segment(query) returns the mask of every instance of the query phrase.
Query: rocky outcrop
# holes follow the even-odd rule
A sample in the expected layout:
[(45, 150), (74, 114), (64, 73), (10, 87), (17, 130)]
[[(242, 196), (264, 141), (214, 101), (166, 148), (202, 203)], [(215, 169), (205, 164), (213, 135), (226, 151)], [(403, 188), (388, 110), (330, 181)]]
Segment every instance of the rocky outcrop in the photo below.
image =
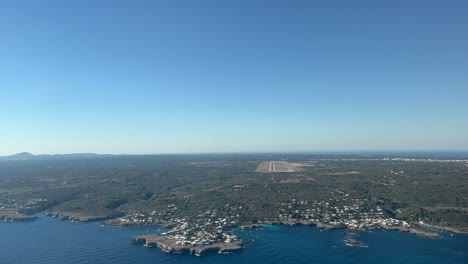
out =
[(346, 226), (341, 224), (333, 225), (334, 224), (330, 224), (318, 222), (314, 224), (319, 228), (325, 229), (326, 230), (337, 229), (346, 228)]
[(235, 241), (227, 243), (225, 242), (219, 242), (207, 245), (182, 245), (177, 243), (177, 240), (169, 238), (163, 235), (155, 234), (156, 235), (139, 236), (135, 236), (130, 240), (134, 243), (145, 243), (145, 246), (150, 247), (154, 247), (156, 246), (162, 249), (163, 251), (171, 253), (180, 253), (185, 252), (199, 256), (205, 254), (209, 252), (217, 251), (219, 253), (224, 253), (237, 251), (243, 248), (243, 241)]
[(82, 213), (68, 212), (47, 211), (43, 213), (45, 214), (44, 215), (53, 217), (58, 218), (61, 220), (69, 220), (79, 222), (83, 222), (98, 221), (105, 220), (119, 216), (120, 216), (120, 214), (108, 215), (87, 215)]
[(453, 227), (441, 226), (431, 225), (423, 222), (419, 222), (418, 225), (424, 228), (430, 228), (442, 230), (449, 231), (456, 233), (463, 234), (468, 234), (468, 227)]
[(238, 228), (242, 229), (253, 229), (258, 228), (262, 225), (256, 224), (252, 224), (248, 225), (243, 225)]
[(413, 228), (412, 228), (397, 226), (380, 225), (380, 228), (388, 230), (396, 230), (404, 232), (408, 232), (414, 234), (427, 237), (440, 237), (440, 234), (431, 231)]

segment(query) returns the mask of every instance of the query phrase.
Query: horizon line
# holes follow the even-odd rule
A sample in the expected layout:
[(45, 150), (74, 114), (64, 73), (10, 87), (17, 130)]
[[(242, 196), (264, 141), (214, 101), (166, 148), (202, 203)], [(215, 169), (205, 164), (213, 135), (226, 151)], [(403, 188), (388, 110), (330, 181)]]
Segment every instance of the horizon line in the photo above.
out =
[(58, 153), (46, 153), (34, 154), (30, 152), (26, 151), (18, 152), (11, 154), (6, 154), (0, 155), (0, 157), (11, 156), (19, 154), (27, 153), (36, 156), (41, 156), (68, 155), (104, 155), (127, 156), (134, 156), (157, 155), (215, 155), (238, 154), (309, 154), (332, 153), (378, 153), (387, 152), (391, 153), (398, 152), (405, 152), (409, 153), (413, 152), (428, 153), (445, 153), (449, 152), (456, 153), (468, 152), (468, 150), (448, 150), (444, 149), (426, 150), (428, 149), (420, 150), (403, 149), (399, 150), (323, 150), (293, 151), (289, 150), (279, 151), (218, 151), (196, 152), (171, 152), (149, 153), (110, 153), (88, 152), (80, 152)]

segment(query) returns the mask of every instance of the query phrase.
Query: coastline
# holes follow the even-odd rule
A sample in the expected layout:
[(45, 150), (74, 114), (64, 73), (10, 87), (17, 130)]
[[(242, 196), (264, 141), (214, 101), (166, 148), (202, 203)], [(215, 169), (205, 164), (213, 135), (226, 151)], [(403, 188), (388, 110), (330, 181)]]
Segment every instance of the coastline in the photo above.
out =
[(177, 240), (169, 238), (163, 235), (158, 234), (149, 235), (137, 236), (132, 237), (131, 241), (136, 244), (143, 243), (147, 247), (158, 247), (165, 252), (172, 253), (180, 253), (187, 252), (194, 255), (199, 256), (203, 255), (209, 252), (217, 251), (219, 253), (227, 253), (242, 250), (243, 248), (243, 242), (239, 240), (239, 241), (230, 242), (228, 243), (224, 242), (220, 242), (207, 245), (183, 245), (179, 244)]
[[(271, 225), (279, 225), (294, 226), (299, 225), (312, 226), (316, 226), (321, 229), (327, 230), (336, 229), (341, 229), (365, 231), (372, 231), (378, 229), (393, 230), (410, 233), (427, 237), (440, 237), (439, 233), (425, 229), (426, 228), (430, 228), (453, 232), (459, 234), (468, 235), (468, 230), (458, 229), (460, 228), (433, 225), (421, 222), (415, 223), (415, 225), (419, 225), (421, 228), (394, 226), (381, 225), (371, 228), (350, 228), (344, 225), (335, 225), (327, 223), (301, 220), (294, 222), (271, 220), (266, 220), (255, 224), (239, 225), (233, 225), (229, 228), (251, 229), (249, 228), (260, 228), (262, 224)], [(101, 225), (112, 227), (155, 227), (160, 226), (166, 228), (172, 228), (177, 224), (169, 222), (155, 223), (127, 222), (123, 223), (118, 221), (116, 215), (111, 216), (107, 215), (84, 215), (79, 213), (48, 211), (41, 212), (44, 216), (57, 218), (61, 220), (68, 220), (74, 222), (87, 223), (85, 222), (101, 221)], [(14, 211), (0, 211), (0, 220), (9, 221), (33, 221), (37, 219), (37, 216), (24, 215)]]
[[(350, 263), (353, 261), (343, 262), (343, 256), (360, 256), (357, 263), (372, 263), (383, 258), (382, 263), (391, 263), (391, 259), (399, 259), (409, 263), (419, 263), (434, 258), (438, 264), (449, 258), (453, 260), (453, 264), (463, 264), (466, 256), (459, 254), (465, 251), (463, 245), (468, 243), (468, 236), (444, 234), (442, 239), (428, 239), (410, 234), (384, 230), (364, 233), (357, 231), (355, 239), (364, 243), (369, 248), (363, 248), (358, 245), (348, 246), (345, 240), (346, 230), (321, 231), (315, 227), (298, 226), (293, 228), (286, 226), (263, 226), (258, 229), (232, 230), (244, 240), (244, 249), (236, 252), (219, 254), (215, 251), (205, 253), (199, 257), (188, 252), (180, 253), (167, 253), (156, 247), (152, 248), (145, 247), (144, 244), (132, 244), (130, 240), (133, 236), (153, 234), (168, 231), (158, 228), (139, 227), (141, 228), (103, 227), (97, 222), (82, 224), (39, 215), (35, 222), (0, 222), (0, 233), (3, 237), (2, 249), (5, 253), (1, 260), (5, 263), (19, 263), (23, 264), (34, 263), (96, 263), (111, 264), (142, 263), (165, 263), (169, 264), (194, 263), (216, 264), (221, 263), (310, 263), (320, 259), (325, 263)], [(25, 252), (21, 255), (16, 254), (20, 250)], [(36, 259), (42, 256), (42, 262)], [(89, 254), (97, 251), (100, 254)]]
[(404, 227), (398, 226), (394, 226), (380, 225), (373, 228), (349, 228), (344, 225), (335, 225), (319, 222), (308, 222), (304, 220), (292, 223), (290, 222), (276, 221), (264, 221), (260, 224), (255, 224), (243, 226), (240, 226), (241, 229), (252, 228), (257, 228), (261, 226), (261, 224), (272, 225), (280, 225), (295, 226), (299, 225), (310, 226), (315, 226), (321, 229), (327, 230), (336, 229), (356, 230), (361, 231), (371, 231), (379, 229), (394, 230), (402, 232), (406, 232), (426, 237), (440, 237), (440, 234), (430, 231), (422, 229)]
[(26, 215), (19, 213), (15, 211), (0, 211), (0, 220), (7, 221), (33, 221), (38, 218), (35, 216)]
[(81, 213), (67, 212), (49, 211), (45, 211), (44, 210), (43, 215), (52, 217), (57, 218), (61, 220), (69, 220), (75, 222), (81, 222), (83, 223), (95, 221), (99, 221), (111, 219), (115, 218), (123, 214), (117, 213), (113, 215), (86, 215)]
[[(421, 222), (414, 222), (411, 227), (397, 226), (392, 226), (380, 224), (372, 227), (360, 228), (351, 228), (345, 225), (302, 220), (293, 221), (264, 220), (254, 224), (238, 225), (227, 226), (225, 230), (232, 230), (232, 228), (247, 229), (256, 229), (264, 227), (264, 225), (272, 225), (297, 226), (301, 225), (306, 226), (315, 226), (321, 230), (343, 229), (347, 232), (358, 231), (372, 231), (380, 229), (410, 233), (416, 235), (431, 238), (437, 238), (443, 235), (436, 230), (443, 230), (466, 235), (468, 232), (456, 228), (439, 226), (432, 225)], [(181, 244), (176, 240), (163, 234), (141, 235), (137, 235), (131, 238), (131, 243), (142, 243), (147, 247), (157, 247), (165, 252), (172, 253), (187, 253), (199, 256), (214, 252), (223, 253), (229, 253), (242, 250), (244, 245), (242, 239), (227, 242), (221, 241), (215, 242), (211, 244)], [(168, 228), (172, 228), (178, 225), (171, 222), (150, 223), (152, 224), (139, 222), (131, 223), (117, 221), (118, 217), (110, 218), (107, 216), (87, 216), (77, 213), (70, 213), (46, 211), (42, 213), (44, 216), (57, 218), (61, 220), (68, 220), (74, 222), (86, 222), (99, 221), (103, 226), (116, 227), (154, 227), (158, 226)], [(4, 221), (31, 221), (37, 219), (37, 216), (28, 216), (22, 215), (16, 212), (7, 212), (18, 217)], [(363, 246), (361, 242), (352, 238), (346, 237), (344, 240), (347, 246)], [(4, 215), (5, 211), (0, 212), (0, 220)]]
[[(225, 254), (240, 251), (244, 249), (244, 244), (242, 240), (232, 241), (228, 243), (222, 241), (209, 244), (178, 244), (176, 240), (159, 233), (158, 234), (142, 235), (137, 234), (130, 238), (130, 242), (136, 244), (144, 244), (145, 247), (156, 247), (165, 252), (177, 254), (177, 253), (188, 254), (199, 256), (215, 253)], [(422, 229), (411, 227), (411, 228), (392, 226), (377, 226), (371, 229), (355, 229), (340, 225), (335, 225), (327, 223), (303, 221), (288, 222), (286, 221), (264, 221), (254, 224), (232, 226), (226, 229), (238, 228), (239, 229), (254, 229), (269, 228), (265, 226), (281, 225), (290, 227), (297, 226), (315, 226), (320, 229), (324, 230), (339, 229), (344, 229), (347, 235), (342, 239), (346, 245), (352, 247), (368, 247), (356, 238), (348, 235), (348, 231), (351, 235), (354, 231), (374, 231), (380, 229), (392, 231), (406, 232), (420, 236), (431, 238), (441, 237), (441, 234), (436, 231), (426, 231), (423, 227), (438, 228), (431, 225), (419, 223)], [(100, 222), (105, 226), (114, 227), (120, 226), (127, 227), (171, 226), (171, 223), (157, 224), (153, 225), (135, 224), (130, 225), (126, 224), (116, 224), (115, 219), (111, 219)], [(418, 223), (414, 223), (414, 226), (419, 226)], [(50, 215), (42, 215), (50, 217)]]
[(438, 233), (421, 229), (411, 228), (395, 226), (388, 226), (380, 225), (380, 228), (387, 230), (396, 230), (402, 232), (406, 232), (421, 236), (432, 238), (440, 237), (442, 236)]
[[(321, 229), (327, 230), (336, 229), (343, 229), (365, 231), (372, 231), (381, 228), (387, 230), (394, 230), (412, 233), (418, 235), (429, 237), (437, 237), (441, 235), (433, 231), (426, 230), (423, 228), (431, 228), (453, 232), (459, 234), (468, 235), (468, 228), (464, 229), (453, 227), (432, 225), (421, 221), (413, 224), (421, 226), (421, 228), (380, 225), (374, 228), (349, 228), (344, 225), (335, 225), (327, 223), (300, 220), (296, 222), (292, 222), (272, 220), (265, 220), (256, 224), (238, 225), (231, 226), (231, 228), (238, 228), (242, 229), (259, 228), (262, 224), (271, 225), (281, 225), (294, 226), (299, 225), (312, 226), (316, 226)], [(61, 220), (69, 220), (73, 222), (81, 222), (83, 223), (97, 221), (101, 221), (101, 225), (112, 227), (155, 227), (160, 226), (166, 228), (171, 228), (177, 225), (169, 222), (155, 223), (151, 223), (131, 222), (123, 223), (116, 220), (121, 214), (111, 216), (109, 215), (103, 215), (99, 216), (95, 215), (90, 215), (86, 216), (81, 213), (49, 211), (45, 211), (41, 213), (45, 216), (57, 218)], [(0, 211), (0, 220), (13, 221), (33, 221), (37, 219), (37, 216), (28, 215), (24, 215), (14, 211)]]
[(453, 233), (468, 235), (468, 228), (465, 228), (464, 230), (454, 227), (449, 227), (433, 225), (422, 222), (417, 223), (421, 226), (437, 229), (441, 230), (455, 232)]
[[(181, 244), (178, 240), (163, 234), (142, 235), (132, 237), (132, 243), (143, 243), (147, 247), (157, 247), (165, 252), (172, 253), (180, 253), (187, 252), (199, 256), (209, 252), (218, 251), (218, 253), (232, 252), (240, 250), (243, 248), (243, 244), (242, 240), (233, 241), (228, 243), (224, 242), (216, 242), (212, 244)], [(346, 229), (346, 232), (359, 231), (371, 231), (380, 229), (411, 233), (420, 236), (431, 238), (437, 238), (442, 236), (438, 233), (418, 228), (411, 227), (395, 226), (379, 225), (372, 228), (350, 228), (342, 224), (333, 225), (333, 224), (318, 222), (308, 222), (303, 220), (295, 222), (271, 221), (264, 221), (260, 223), (236, 226), (230, 228), (236, 227), (240, 229), (256, 229), (260, 228), (264, 225), (275, 225), (296, 226), (300, 225), (307, 226), (315, 226), (320, 229), (326, 230), (337, 229)], [(361, 242), (355, 239), (347, 233), (344, 242), (349, 246), (368, 247)]]

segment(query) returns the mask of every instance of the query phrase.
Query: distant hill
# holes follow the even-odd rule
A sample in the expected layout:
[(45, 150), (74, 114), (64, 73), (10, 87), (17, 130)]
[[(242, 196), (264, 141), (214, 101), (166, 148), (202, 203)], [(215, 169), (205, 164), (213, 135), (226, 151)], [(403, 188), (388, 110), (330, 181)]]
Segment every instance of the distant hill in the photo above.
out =
[(4, 156), (0, 157), (0, 159), (17, 160), (21, 160), (34, 159), (35, 157), (36, 156), (28, 152), (22, 152), (9, 156)]
[(54, 154), (50, 155), (48, 154), (34, 155), (30, 153), (26, 152), (22, 152), (13, 155), (7, 156), (0, 156), (0, 160), (34, 160), (55, 159), (80, 159), (105, 157), (109, 156), (113, 156), (115, 155), (108, 154), (100, 155), (102, 154), (88, 153), (83, 153), (61, 154)]

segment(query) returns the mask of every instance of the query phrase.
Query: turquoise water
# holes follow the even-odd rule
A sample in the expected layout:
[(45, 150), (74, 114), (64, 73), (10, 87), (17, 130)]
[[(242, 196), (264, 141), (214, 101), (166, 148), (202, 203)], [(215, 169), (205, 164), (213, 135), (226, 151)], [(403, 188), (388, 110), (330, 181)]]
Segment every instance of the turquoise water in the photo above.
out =
[(96, 223), (78, 224), (47, 217), (41, 217), (35, 222), (0, 222), (0, 263), (61, 263), (102, 263), (106, 264), (129, 263), (289, 263), (468, 263), (468, 236), (444, 232), (442, 238), (426, 238), (406, 233), (389, 231), (359, 232), (357, 238), (369, 246), (365, 248), (345, 246), (343, 230), (323, 231), (314, 227), (265, 226), (257, 230), (238, 230), (234, 231), (245, 240), (245, 249), (241, 252), (223, 255), (216, 253), (200, 257), (184, 254), (168, 254), (156, 248), (149, 248), (129, 243), (132, 235), (160, 232), (165, 230), (162, 228), (131, 228), (103, 227)]

